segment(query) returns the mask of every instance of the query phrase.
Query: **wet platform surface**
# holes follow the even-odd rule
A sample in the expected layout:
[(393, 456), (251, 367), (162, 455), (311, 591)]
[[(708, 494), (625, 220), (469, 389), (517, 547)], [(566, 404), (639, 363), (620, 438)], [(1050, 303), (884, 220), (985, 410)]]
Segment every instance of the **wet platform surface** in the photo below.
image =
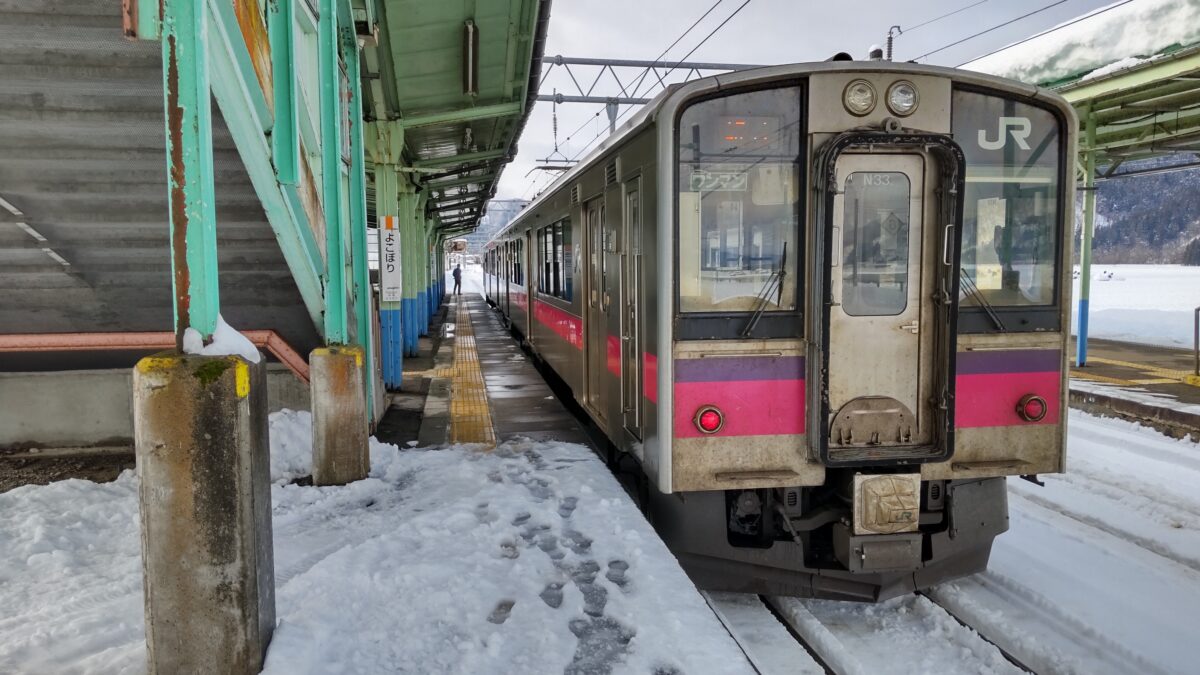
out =
[(492, 445), (519, 438), (589, 444), (589, 439), (577, 420), (560, 401), (496, 312), (478, 294), (450, 297), (442, 344), (436, 356), (420, 434), (421, 446), (454, 443), (480, 443)]
[(1200, 388), (1194, 372), (1194, 353), (1188, 350), (1097, 339), (1088, 339), (1088, 363), (1083, 369), (1075, 366), (1075, 347), (1072, 339), (1070, 377), (1078, 380), (1145, 392), (1167, 397), (1185, 405), (1200, 405)]

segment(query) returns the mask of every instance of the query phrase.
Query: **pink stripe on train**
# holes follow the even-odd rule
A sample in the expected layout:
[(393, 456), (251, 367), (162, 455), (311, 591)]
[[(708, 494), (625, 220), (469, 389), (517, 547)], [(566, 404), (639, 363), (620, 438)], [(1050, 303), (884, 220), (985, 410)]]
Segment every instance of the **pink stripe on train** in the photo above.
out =
[(770, 435), (796, 435), (805, 433), (805, 396), (804, 359), (800, 357), (768, 357), (716, 357), (675, 361), (673, 429), (676, 437), (691, 438), (707, 436), (696, 428), (693, 419), (697, 410), (706, 405), (716, 406), (724, 414), (725, 424), (715, 437), (740, 437)]

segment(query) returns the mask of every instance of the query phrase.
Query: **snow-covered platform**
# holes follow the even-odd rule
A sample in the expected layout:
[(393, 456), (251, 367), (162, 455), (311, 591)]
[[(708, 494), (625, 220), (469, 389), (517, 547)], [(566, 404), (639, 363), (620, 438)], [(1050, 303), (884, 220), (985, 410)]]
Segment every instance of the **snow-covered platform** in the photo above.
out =
[[(384, 672), (438, 673), (751, 672), (744, 656), (602, 462), (583, 445), (509, 440), (488, 453), (471, 446), (405, 450), (373, 442), (371, 478), (343, 487), (310, 487), (288, 482), (306, 471), (310, 453), (308, 413), (282, 413), (272, 416), (273, 508), (278, 625), (265, 667), (267, 673)], [(14, 489), (0, 497), (0, 673), (142, 672), (145, 660), (136, 476), (129, 471), (109, 485), (77, 480)]]

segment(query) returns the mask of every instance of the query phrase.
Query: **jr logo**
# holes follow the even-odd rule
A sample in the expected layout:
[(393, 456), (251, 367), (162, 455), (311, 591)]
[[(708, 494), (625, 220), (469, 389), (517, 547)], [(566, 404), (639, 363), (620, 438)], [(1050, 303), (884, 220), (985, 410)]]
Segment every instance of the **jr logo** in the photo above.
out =
[(1032, 127), (1030, 119), (1025, 117), (1000, 117), (997, 137), (994, 141), (986, 139), (986, 130), (978, 130), (978, 145), (985, 150), (997, 150), (1003, 148), (1007, 141), (1007, 137), (1010, 133), (1013, 139), (1022, 150), (1031, 150), (1026, 140), (1031, 133)]

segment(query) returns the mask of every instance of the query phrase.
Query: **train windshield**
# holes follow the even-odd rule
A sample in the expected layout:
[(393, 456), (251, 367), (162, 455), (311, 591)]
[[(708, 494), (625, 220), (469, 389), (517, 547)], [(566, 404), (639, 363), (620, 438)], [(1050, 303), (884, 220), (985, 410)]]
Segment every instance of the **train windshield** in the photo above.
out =
[(953, 135), (965, 153), (967, 166), (961, 264), (962, 280), (960, 299), (963, 306), (1028, 307), (1055, 305), (1060, 212), (1060, 136), (1058, 119), (1047, 110), (1005, 98), (958, 89), (953, 96)]
[(679, 124), (678, 206), (679, 220), (679, 310), (685, 312), (792, 311), (796, 309), (798, 242), (798, 202), (800, 198), (801, 92), (797, 86), (751, 92), (702, 101), (685, 109)]

